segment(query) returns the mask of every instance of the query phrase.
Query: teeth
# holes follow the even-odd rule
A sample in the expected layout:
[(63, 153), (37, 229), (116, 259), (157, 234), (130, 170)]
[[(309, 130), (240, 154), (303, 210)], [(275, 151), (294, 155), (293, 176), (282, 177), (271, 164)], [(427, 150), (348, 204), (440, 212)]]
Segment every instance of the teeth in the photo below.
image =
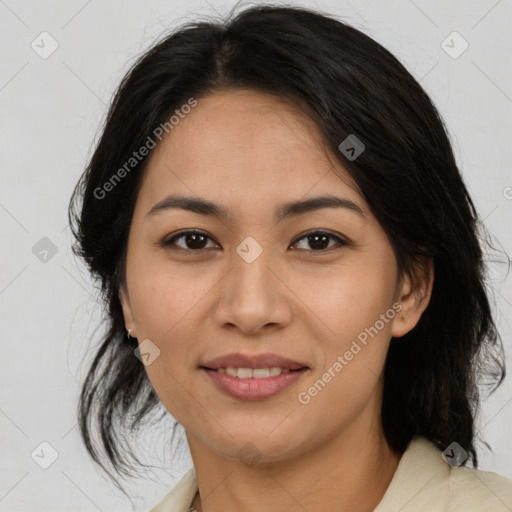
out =
[(257, 378), (268, 378), (270, 375), (270, 369), (268, 368), (263, 368), (259, 369), (255, 369), (250, 373), (252, 373), (252, 377)]
[(237, 369), (231, 367), (227, 367), (229, 368), (226, 368), (226, 374), (232, 377), (237, 377)]
[(237, 370), (233, 369), (233, 370), (237, 371), (237, 377), (243, 379), (251, 378), (253, 375), (253, 370), (248, 368), (238, 368)]
[(240, 368), (229, 367), (225, 368), (218, 368), (217, 371), (222, 374), (226, 374), (232, 377), (237, 377), (242, 379), (255, 378), (266, 378), (280, 375), (282, 373), (287, 373), (291, 370), (287, 369), (278, 367), (269, 367), (253, 369), (249, 368)]

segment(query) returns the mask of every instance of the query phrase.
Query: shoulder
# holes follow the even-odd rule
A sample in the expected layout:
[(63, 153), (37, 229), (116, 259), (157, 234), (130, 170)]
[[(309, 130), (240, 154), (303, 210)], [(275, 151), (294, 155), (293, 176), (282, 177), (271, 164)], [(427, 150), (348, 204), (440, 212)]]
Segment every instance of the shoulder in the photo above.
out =
[(512, 511), (512, 480), (496, 473), (469, 468), (461, 467), (456, 468), (451, 468), (449, 480), (451, 503), (455, 510), (477, 510), (480, 512), (485, 512)]
[(417, 436), (412, 439), (402, 457), (393, 478), (375, 512), (389, 512), (399, 510), (403, 512), (434, 512), (439, 511), (462, 512), (512, 512), (512, 480), (495, 473), (460, 466), (452, 467), (443, 459), (441, 450), (432, 442), (425, 437)]

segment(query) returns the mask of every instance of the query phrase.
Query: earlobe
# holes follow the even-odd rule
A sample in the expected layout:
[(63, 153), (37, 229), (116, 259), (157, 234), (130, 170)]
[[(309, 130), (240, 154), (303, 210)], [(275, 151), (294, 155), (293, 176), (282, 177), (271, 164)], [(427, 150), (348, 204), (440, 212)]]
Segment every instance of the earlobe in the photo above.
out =
[(125, 324), (127, 331), (133, 331), (134, 325), (132, 311), (130, 302), (127, 294), (124, 289), (125, 288), (120, 288), (118, 295), (122, 307)]
[(403, 336), (412, 330), (417, 324), (423, 313), (429, 304), (432, 292), (434, 279), (434, 267), (433, 260), (429, 259), (428, 261), (424, 260), (410, 273), (404, 274), (398, 299), (402, 307), (400, 311), (393, 320), (392, 331), (392, 337), (398, 337)]

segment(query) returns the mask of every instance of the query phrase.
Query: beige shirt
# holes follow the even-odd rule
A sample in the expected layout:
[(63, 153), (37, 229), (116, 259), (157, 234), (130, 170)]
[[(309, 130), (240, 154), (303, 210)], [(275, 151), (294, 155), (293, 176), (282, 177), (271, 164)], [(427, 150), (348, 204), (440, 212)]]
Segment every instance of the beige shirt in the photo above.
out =
[[(438, 448), (426, 438), (418, 436), (412, 439), (401, 458), (392, 480), (380, 502), (373, 512), (512, 512), (512, 480), (492, 472), (488, 472), (464, 467), (453, 468), (444, 461)], [(195, 470), (193, 467), (162, 500), (148, 512), (188, 512), (198, 488)]]

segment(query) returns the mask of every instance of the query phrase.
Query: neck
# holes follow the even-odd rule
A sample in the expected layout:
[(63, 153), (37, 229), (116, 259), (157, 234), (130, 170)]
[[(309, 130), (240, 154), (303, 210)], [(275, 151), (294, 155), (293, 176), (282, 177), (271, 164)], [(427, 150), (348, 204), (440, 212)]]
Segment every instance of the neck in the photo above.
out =
[(357, 512), (372, 512), (381, 500), (397, 468), (401, 455), (391, 450), (380, 429), (365, 429), (357, 422), (341, 434), (318, 445), (314, 449), (290, 459), (249, 466), (234, 458), (227, 458), (209, 449), (196, 438), (187, 433), (198, 482), (200, 494), (196, 495), (192, 507), (199, 512), (223, 512), (228, 509), (243, 512), (274, 512), (291, 509), (312, 512), (331, 510)]

